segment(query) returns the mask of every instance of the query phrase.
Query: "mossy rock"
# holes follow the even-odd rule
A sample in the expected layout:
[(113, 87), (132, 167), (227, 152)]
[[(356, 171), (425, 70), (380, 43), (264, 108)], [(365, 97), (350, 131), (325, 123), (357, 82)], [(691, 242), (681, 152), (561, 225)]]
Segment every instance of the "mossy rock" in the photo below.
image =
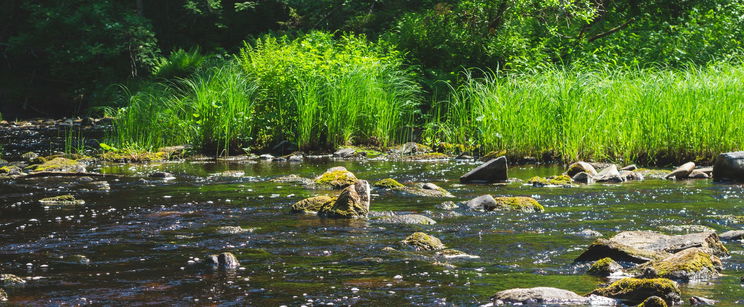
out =
[(43, 205), (58, 205), (62, 206), (75, 205), (81, 205), (85, 204), (85, 201), (76, 199), (73, 195), (63, 195), (45, 198), (39, 200), (38, 202)]
[(288, 183), (306, 185), (311, 185), (315, 183), (312, 179), (301, 177), (295, 174), (290, 174), (292, 175), (288, 175), (275, 178), (269, 180), (270, 182), (281, 183)]
[(404, 188), (405, 186), (394, 179), (390, 178), (386, 178), (376, 181), (373, 185), (373, 186), (379, 188), (396, 190)]
[(552, 185), (556, 186), (570, 185), (573, 181), (571, 177), (567, 175), (556, 175), (558, 176), (544, 177), (534, 176), (527, 181), (534, 186), (545, 186)]
[(314, 183), (321, 185), (326, 185), (330, 186), (335, 189), (342, 189), (351, 185), (358, 181), (357, 177), (352, 173), (343, 167), (335, 167), (328, 170), (324, 173), (314, 179)]
[(542, 212), (545, 210), (543, 206), (532, 197), (494, 197), (495, 205), (491, 205), (484, 209), (487, 211), (518, 211), (530, 213), (531, 212)]
[(415, 232), (407, 237), (401, 241), (401, 244), (414, 248), (416, 250), (441, 250), (447, 247), (439, 239), (435, 237), (422, 232)]
[(30, 168), (32, 172), (48, 172), (81, 173), (86, 171), (85, 166), (77, 161), (61, 157), (57, 157), (43, 163), (31, 166)]
[(373, 148), (354, 146), (343, 146), (338, 148), (341, 149), (353, 149), (355, 153), (353, 154), (363, 156), (369, 158), (376, 158), (384, 155), (384, 153), (377, 150)]
[(366, 218), (369, 212), (370, 199), (370, 188), (368, 182), (364, 180), (358, 180), (352, 185), (346, 187), (331, 205), (323, 205), (318, 212), (318, 215), (326, 217), (339, 218)]
[(492, 151), (487, 153), (479, 158), (480, 161), (485, 162), (499, 157), (504, 156), (508, 153), (507, 152), (506, 150), (501, 150), (499, 151)]
[(651, 296), (644, 300), (641, 304), (637, 305), (637, 307), (668, 307), (668, 304), (661, 298), (657, 296)]
[(592, 264), (587, 273), (591, 275), (602, 276), (608, 276), (618, 271), (622, 270), (622, 266), (613, 260), (612, 258), (607, 257), (597, 261)]
[(616, 261), (639, 263), (644, 263), (653, 260), (659, 260), (669, 255), (665, 253), (643, 250), (638, 249), (628, 245), (605, 239), (598, 239), (592, 243), (587, 250), (576, 258), (575, 261), (594, 261), (606, 258), (610, 258)]
[(650, 262), (637, 267), (633, 270), (647, 278), (660, 277), (678, 280), (687, 282), (693, 280), (693, 281), (708, 280), (718, 277), (722, 267), (722, 261), (717, 257), (709, 254), (698, 248), (690, 248), (679, 252), (660, 260)]
[(454, 249), (445, 249), (435, 253), (439, 256), (449, 259), (455, 258), (468, 259), (475, 259), (480, 258), (479, 256), (468, 254), (462, 251)]
[(399, 215), (381, 216), (373, 219), (372, 221), (380, 223), (393, 224), (401, 224), (424, 225), (433, 225), (437, 222), (430, 218), (423, 215), (417, 214), (405, 214), (403, 215)]
[(9, 176), (14, 176), (21, 175), (23, 174), (23, 170), (19, 167), (14, 165), (8, 165), (0, 167), (0, 175)]
[(21, 287), (26, 285), (26, 281), (23, 279), (15, 275), (11, 274), (0, 274), (0, 286), (6, 287), (9, 288), (17, 287)]
[(161, 161), (168, 160), (170, 157), (169, 153), (160, 151), (158, 152), (148, 152), (144, 151), (140, 152), (136, 151), (128, 151), (118, 152), (110, 151), (104, 153), (99, 156), (99, 158), (105, 161), (120, 162), (125, 162), (123, 163), (132, 162), (136, 163), (139, 162), (144, 162)]
[(335, 197), (323, 196), (315, 196), (317, 197), (312, 197), (301, 200), (292, 205), (291, 212), (296, 213), (316, 213), (320, 211), (323, 207), (328, 206), (332, 206), (336, 199)]
[(647, 298), (653, 296), (657, 296), (661, 298), (668, 304), (676, 304), (681, 302), (681, 297), (680, 290), (676, 283), (669, 279), (662, 278), (648, 279), (625, 278), (611, 284), (606, 287), (596, 289), (590, 293), (592, 294), (619, 299), (628, 304), (638, 304), (642, 302)]
[(572, 163), (567, 169), (565, 173), (565, 175), (572, 177), (579, 173), (584, 172), (590, 175), (590, 176), (594, 176), (598, 174), (595, 168), (589, 163), (581, 161), (577, 161), (579, 162)]

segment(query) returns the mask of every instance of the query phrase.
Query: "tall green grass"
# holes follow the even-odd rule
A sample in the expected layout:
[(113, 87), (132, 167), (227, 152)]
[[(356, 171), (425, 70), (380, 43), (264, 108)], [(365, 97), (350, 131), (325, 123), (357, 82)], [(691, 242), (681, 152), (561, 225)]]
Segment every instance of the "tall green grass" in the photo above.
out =
[(432, 142), (441, 141), (479, 146), (481, 151), (506, 150), (514, 157), (531, 156), (569, 161), (583, 159), (629, 161), (652, 163), (665, 163), (693, 159), (710, 159), (720, 152), (744, 148), (744, 65), (719, 64), (706, 67), (692, 67), (681, 70), (585, 71), (556, 68), (532, 74), (513, 74), (491, 73), (481, 79), (470, 78), (459, 87), (454, 89), (449, 99), (435, 105), (432, 118), (424, 133), (424, 137)]

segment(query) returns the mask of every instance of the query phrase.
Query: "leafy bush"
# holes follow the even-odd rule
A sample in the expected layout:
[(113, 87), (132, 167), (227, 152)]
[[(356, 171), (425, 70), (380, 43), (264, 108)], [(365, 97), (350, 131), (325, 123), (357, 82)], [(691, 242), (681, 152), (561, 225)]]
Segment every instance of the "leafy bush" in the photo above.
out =
[(186, 77), (194, 73), (207, 60), (207, 56), (200, 54), (198, 48), (187, 51), (181, 49), (171, 52), (168, 57), (161, 57), (156, 60), (152, 70), (152, 75), (156, 78), (169, 79), (177, 77)]

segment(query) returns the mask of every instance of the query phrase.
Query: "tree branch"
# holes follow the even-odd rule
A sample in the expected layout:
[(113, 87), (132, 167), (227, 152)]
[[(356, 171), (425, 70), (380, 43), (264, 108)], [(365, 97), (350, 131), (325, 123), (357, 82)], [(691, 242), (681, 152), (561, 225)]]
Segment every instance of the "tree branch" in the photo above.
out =
[(607, 36), (620, 30), (621, 30), (629, 25), (636, 20), (635, 18), (631, 18), (622, 24), (611, 29), (607, 31), (593, 36), (588, 39), (588, 43), (593, 41)]

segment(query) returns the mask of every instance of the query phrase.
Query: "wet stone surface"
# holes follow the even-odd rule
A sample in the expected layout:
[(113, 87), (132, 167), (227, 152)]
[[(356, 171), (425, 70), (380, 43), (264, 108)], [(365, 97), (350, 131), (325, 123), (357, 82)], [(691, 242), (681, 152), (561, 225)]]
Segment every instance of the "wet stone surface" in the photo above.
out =
[[(278, 162), (244, 163), (207, 161), (134, 165), (92, 163), (87, 171), (121, 175), (106, 179), (109, 189), (94, 189), (81, 185), (78, 178), (19, 178), (0, 181), (0, 273), (20, 276), (27, 282), (21, 287), (4, 287), (11, 304), (26, 305), (92, 304), (103, 305), (155, 304), (320, 305), (475, 305), (488, 303), (494, 294), (512, 288), (556, 287), (584, 295), (611, 281), (602, 277), (585, 274), (590, 263), (573, 262), (601, 234), (608, 239), (623, 231), (658, 231), (672, 235), (688, 231), (665, 232), (669, 225), (700, 225), (720, 232), (744, 229), (744, 186), (714, 183), (710, 179), (681, 181), (651, 179), (614, 184), (575, 185), (571, 187), (539, 188), (525, 183), (530, 178), (555, 176), (565, 171), (565, 167), (533, 166), (509, 167), (509, 178), (522, 179), (505, 184), (459, 184), (459, 177), (479, 164), (470, 162), (403, 162), (314, 160), (301, 163)], [(305, 198), (323, 195), (336, 196), (339, 191), (312, 188), (291, 182), (274, 182), (270, 180), (291, 174), (312, 179), (335, 166), (343, 166), (360, 179), (374, 182), (388, 177), (404, 182), (430, 182), (452, 193), (452, 203), (464, 202), (481, 195), (533, 197), (546, 208), (544, 212), (480, 212), (442, 205), (445, 199), (372, 190), (369, 219), (338, 219), (290, 212), (293, 204)], [(744, 248), (739, 240), (724, 241), (731, 255), (722, 259), (722, 276), (702, 283), (680, 283), (681, 299), (686, 302), (693, 296), (713, 299), (729, 306), (744, 296), (740, 280), (744, 270)], [(438, 237), (447, 247), (475, 257), (448, 257), (440, 251), (401, 250), (399, 242), (416, 231)], [(397, 215), (418, 214), (434, 219), (436, 224), (378, 223), (375, 212), (392, 212)], [(231, 252), (241, 266), (228, 270), (206, 264), (208, 256)], [(67, 194), (86, 200), (84, 204), (69, 206), (45, 206), (38, 199)], [(172, 181), (147, 177), (157, 171), (173, 174)], [(242, 176), (212, 176), (240, 172)], [(593, 235), (576, 235), (591, 230)]]

